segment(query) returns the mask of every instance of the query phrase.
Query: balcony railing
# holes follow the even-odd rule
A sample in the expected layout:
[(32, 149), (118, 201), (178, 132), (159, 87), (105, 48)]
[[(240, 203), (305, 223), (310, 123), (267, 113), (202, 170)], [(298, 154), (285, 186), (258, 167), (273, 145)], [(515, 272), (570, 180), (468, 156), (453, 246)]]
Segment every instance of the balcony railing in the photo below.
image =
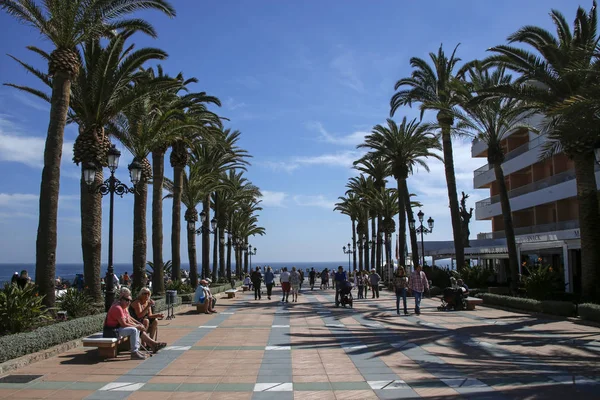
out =
[[(541, 135), (543, 136), (538, 136), (534, 139), (514, 149), (506, 154), (504, 158), (504, 162), (508, 161), (515, 158), (520, 155), (541, 145), (547, 141), (547, 135)], [(492, 168), (491, 164), (487, 164), (479, 168), (474, 171), (474, 177), (475, 177), (486, 172)]]
[[(515, 228), (515, 236), (541, 233), (559, 231), (579, 228), (579, 220), (570, 220), (568, 221), (564, 221), (546, 224), (542, 224), (524, 227)], [(478, 240), (489, 239), (500, 239), (506, 237), (504, 229), (503, 231), (480, 233), (476, 236)]]
[[(512, 190), (508, 192), (508, 197), (511, 198), (539, 190), (561, 183), (575, 179), (575, 170), (569, 170), (525, 185), (524, 185)], [(501, 200), (498, 194), (489, 198), (480, 201), (475, 204), (477, 209), (497, 203)]]

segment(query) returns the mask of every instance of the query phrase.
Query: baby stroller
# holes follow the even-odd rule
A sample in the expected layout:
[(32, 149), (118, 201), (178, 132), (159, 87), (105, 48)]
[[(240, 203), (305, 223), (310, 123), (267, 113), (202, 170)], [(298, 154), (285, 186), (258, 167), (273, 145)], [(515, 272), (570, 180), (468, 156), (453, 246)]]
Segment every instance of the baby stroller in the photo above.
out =
[(336, 301), (336, 307), (340, 304), (345, 308), (347, 304), (348, 305), (352, 308), (353, 308), (353, 299), (351, 291), (352, 289), (352, 285), (350, 282), (346, 281), (340, 285), (339, 294), (339, 304)]
[(464, 310), (466, 307), (463, 294), (463, 288), (459, 287), (454, 289), (455, 288), (448, 287), (443, 290), (442, 301), (442, 305), (438, 307), (438, 311), (446, 311), (453, 310), (457, 311)]

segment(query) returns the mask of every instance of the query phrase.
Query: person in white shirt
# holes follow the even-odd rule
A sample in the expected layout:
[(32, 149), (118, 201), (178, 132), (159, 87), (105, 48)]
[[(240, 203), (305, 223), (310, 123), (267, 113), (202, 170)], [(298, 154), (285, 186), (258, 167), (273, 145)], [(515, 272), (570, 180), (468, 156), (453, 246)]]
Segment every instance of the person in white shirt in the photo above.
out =
[(287, 267), (284, 267), (283, 270), (280, 275), (280, 282), (282, 287), (283, 295), (282, 302), (288, 302), (288, 299), (290, 291), (290, 274), (287, 269)]

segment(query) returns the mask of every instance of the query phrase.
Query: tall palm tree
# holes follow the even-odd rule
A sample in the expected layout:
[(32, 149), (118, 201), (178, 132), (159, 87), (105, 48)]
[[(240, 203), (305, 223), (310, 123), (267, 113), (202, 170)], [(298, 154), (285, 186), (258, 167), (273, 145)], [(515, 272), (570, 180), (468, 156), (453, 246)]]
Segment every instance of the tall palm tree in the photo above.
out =
[[(384, 193), (386, 182), (387, 182), (385, 178), (390, 175), (389, 165), (380, 157), (375, 156), (372, 154), (367, 154), (360, 159), (354, 162), (354, 168), (372, 177), (374, 181), (375, 190), (380, 193)], [(376, 262), (375, 264), (378, 272), (381, 272), (382, 258), (383, 253), (382, 248), (384, 243), (382, 223), (383, 219), (379, 208), (374, 208), (375, 214), (377, 217), (377, 233), (373, 232), (376, 238), (375, 248)], [(379, 205), (379, 203), (374, 203), (374, 205)]]
[(477, 138), (487, 144), (487, 159), (489, 164), (494, 170), (501, 204), (508, 251), (512, 290), (516, 291), (519, 278), (519, 272), (518, 257), (511, 208), (502, 165), (505, 156), (502, 141), (514, 132), (529, 129), (525, 122), (530, 115), (524, 108), (523, 102), (512, 98), (506, 98), (496, 97), (482, 101), (477, 101), (477, 97), (488, 90), (500, 86), (509, 86), (512, 82), (512, 77), (505, 73), (505, 69), (501, 67), (491, 72), (487, 69), (483, 69), (480, 65), (475, 64), (468, 74), (469, 78), (463, 101), (465, 112), (456, 114), (457, 124), (457, 131)]
[[(600, 299), (600, 274), (598, 270), (600, 263), (600, 231), (600, 211), (598, 205), (597, 186), (594, 170), (594, 148), (600, 139), (597, 107), (568, 107), (586, 98), (590, 91), (598, 87), (598, 62), (597, 5), (595, 0), (589, 13), (584, 8), (578, 7), (572, 30), (563, 14), (553, 9), (550, 14), (556, 29), (556, 34), (537, 26), (525, 26), (508, 37), (509, 45), (496, 46), (489, 49), (496, 54), (485, 60), (484, 64), (501, 65), (520, 74), (514, 86), (499, 87), (498, 93), (523, 100), (532, 109), (548, 116), (550, 120), (548, 132), (549, 138), (555, 141), (548, 150), (552, 153), (561, 150), (574, 164), (576, 178), (581, 243), (582, 293), (585, 299)], [(530, 47), (532, 51), (517, 47), (512, 43), (518, 43)]]
[(405, 105), (411, 106), (413, 102), (420, 102), (421, 118), (426, 110), (432, 110), (437, 112), (437, 119), (442, 131), (441, 135), (445, 169), (454, 240), (455, 254), (458, 271), (465, 266), (464, 251), (461, 230), (461, 224), (454, 166), (451, 136), (454, 122), (454, 111), (461, 102), (457, 93), (461, 85), (460, 77), (464, 74), (462, 70), (455, 72), (456, 67), (460, 59), (456, 55), (456, 47), (449, 58), (445, 54), (441, 45), (438, 52), (429, 54), (432, 64), (431, 66), (423, 59), (415, 57), (411, 58), (410, 63), (413, 71), (410, 77), (398, 80), (395, 86), (396, 93), (392, 97), (390, 103), (392, 117), (400, 106)]
[[(415, 119), (409, 122), (405, 116), (399, 126), (393, 119), (387, 119), (387, 126), (377, 125), (373, 128), (372, 133), (365, 137), (365, 142), (357, 147), (372, 149), (374, 154), (387, 162), (392, 174), (397, 182), (398, 211), (400, 209), (399, 224), (399, 235), (402, 252), (406, 244), (405, 238), (406, 224), (405, 213), (410, 221), (414, 221), (407, 185), (408, 176), (413, 173), (414, 167), (419, 166), (429, 172), (429, 168), (425, 160), (430, 157), (440, 159), (439, 155), (432, 151), (440, 149), (439, 140), (437, 136), (431, 133), (431, 127), (427, 124), (419, 124)], [(417, 240), (415, 231), (410, 228), (413, 260), (413, 265), (419, 265)], [(403, 255), (399, 258), (403, 260)]]
[[(181, 136), (175, 137), (171, 146), (170, 162), (173, 169), (173, 182), (174, 186), (172, 210), (171, 250), (172, 258), (172, 280), (177, 281), (181, 278), (180, 265), (181, 205), (182, 184), (184, 169), (188, 162), (189, 156), (189, 147), (194, 141), (205, 136), (210, 135), (210, 131), (206, 127), (221, 127), (221, 122), (218, 116), (214, 113), (207, 110), (206, 104), (215, 104), (220, 106), (220, 102), (218, 98), (212, 96), (208, 96), (203, 92), (198, 93), (190, 93), (183, 96), (181, 100), (185, 103), (186, 109), (186, 116), (188, 120), (196, 126), (181, 132)], [(177, 78), (183, 81), (183, 87), (187, 89), (187, 85), (198, 82), (195, 77), (184, 81), (181, 73)]]
[[(127, 41), (134, 32), (127, 31), (112, 37), (104, 48), (98, 39), (88, 40), (83, 47), (83, 60), (80, 70), (71, 87), (70, 104), (67, 122), (76, 122), (79, 126), (79, 133), (74, 146), (74, 160), (77, 164), (82, 163), (82, 178), (80, 182), (81, 200), (81, 231), (84, 268), (84, 277), (91, 296), (96, 301), (100, 301), (102, 297), (100, 281), (101, 271), (101, 260), (102, 196), (95, 191), (91, 192), (83, 177), (85, 166), (91, 164), (96, 167), (95, 186), (101, 184), (103, 179), (102, 168), (107, 162), (106, 153), (111, 144), (104, 129), (121, 111), (153, 92), (164, 89), (173, 83), (166, 81), (155, 81), (150, 84), (132, 86), (133, 82), (140, 79), (139, 70), (147, 61), (166, 58), (166, 52), (148, 47), (133, 52), (133, 46), (125, 47)], [(16, 59), (20, 64), (40, 78), (47, 86), (52, 87), (53, 78)], [(41, 91), (23, 86), (9, 85), (38, 96), (50, 103), (50, 97)], [(47, 60), (49, 55), (36, 48), (36, 52)]]
[(372, 199), (371, 201), (372, 194), (375, 190), (374, 181), (373, 177), (365, 177), (362, 173), (357, 177), (353, 177), (348, 180), (346, 195), (352, 193), (356, 195), (364, 206), (364, 213), (361, 220), (358, 222), (357, 227), (358, 232), (360, 236), (359, 241), (364, 241), (363, 251), (365, 266), (365, 270), (370, 270), (370, 266), (374, 268), (374, 263), (370, 262), (369, 255), (370, 247), (368, 243), (369, 239), (369, 214), (373, 208)]
[[(352, 239), (354, 251), (353, 256), (353, 270), (356, 271), (357, 267), (357, 254), (358, 250), (357, 245), (357, 237), (356, 222), (360, 216), (360, 202), (357, 196), (353, 193), (349, 193), (344, 197), (339, 197), (339, 202), (335, 204), (334, 211), (339, 211), (343, 214), (347, 215), (351, 219), (352, 229)], [(362, 270), (362, 255), (360, 255), (360, 270)], [(362, 242), (361, 245), (362, 248)]]
[[(44, 304), (50, 307), (54, 306), (55, 296), (54, 285), (56, 261), (58, 200), (59, 195), (60, 167), (65, 128), (70, 101), (71, 85), (78, 74), (81, 64), (81, 56), (77, 47), (87, 41), (92, 40), (116, 30), (127, 29), (141, 31), (155, 38), (156, 34), (150, 23), (142, 19), (125, 19), (130, 14), (141, 9), (156, 9), (170, 16), (176, 15), (173, 8), (166, 0), (133, 0), (79, 1), (43, 0), (43, 8), (31, 0), (0, 0), (0, 8), (9, 14), (39, 31), (42, 36), (50, 41), (54, 47), (48, 58), (48, 74), (52, 79), (52, 93), (50, 97), (50, 116), (44, 152), (44, 163), (40, 189), (38, 229), (36, 243), (36, 282), (40, 292), (44, 297)], [(39, 50), (31, 47), (35, 51)]]

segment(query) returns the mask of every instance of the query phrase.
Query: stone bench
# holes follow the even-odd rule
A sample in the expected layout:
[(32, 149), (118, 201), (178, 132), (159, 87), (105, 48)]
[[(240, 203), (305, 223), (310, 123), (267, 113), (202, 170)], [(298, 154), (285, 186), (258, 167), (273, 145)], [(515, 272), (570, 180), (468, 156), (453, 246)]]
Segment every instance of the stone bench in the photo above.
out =
[(467, 310), (475, 310), (475, 306), (483, 303), (483, 299), (478, 298), (474, 297), (467, 297), (465, 300)]
[(191, 305), (196, 307), (197, 312), (200, 313), (206, 313), (208, 310), (208, 301), (206, 300), (205, 299), (204, 303), (192, 303)]
[(101, 332), (90, 336), (82, 340), (83, 347), (97, 347), (99, 356), (106, 358), (116, 358), (119, 350), (129, 350), (129, 336), (120, 337), (119, 339), (113, 338), (107, 338), (103, 337), (103, 333)]
[(227, 296), (227, 298), (235, 298), (236, 292), (239, 290), (235, 289), (229, 289), (224, 292)]

